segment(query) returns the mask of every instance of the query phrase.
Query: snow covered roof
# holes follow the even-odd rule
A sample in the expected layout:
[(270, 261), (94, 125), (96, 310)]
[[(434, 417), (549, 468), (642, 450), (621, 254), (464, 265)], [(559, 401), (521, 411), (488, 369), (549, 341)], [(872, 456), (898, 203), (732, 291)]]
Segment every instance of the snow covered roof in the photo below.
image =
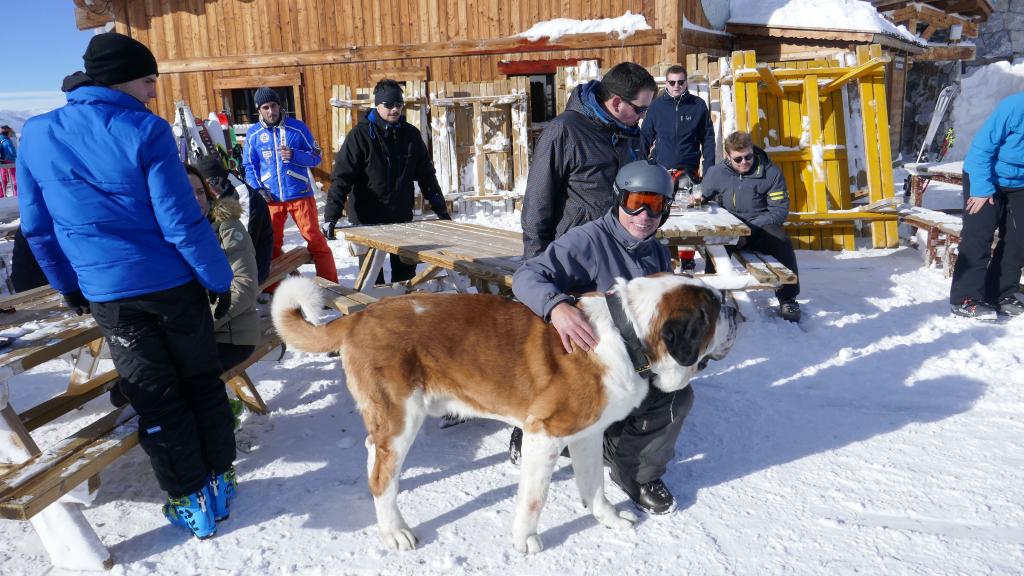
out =
[(910, 32), (903, 26), (897, 26), (887, 20), (868, 2), (857, 0), (730, 0), (730, 17), (727, 24), (765, 26), (796, 29), (861, 32), (887, 35), (902, 41), (921, 46), (925, 45), (924, 41)]
[(616, 18), (581, 20), (562, 18), (538, 22), (525, 31), (516, 35), (527, 38), (531, 41), (536, 41), (543, 37), (547, 37), (553, 41), (564, 35), (588, 33), (616, 33), (620, 39), (627, 38), (637, 31), (652, 29), (642, 14), (634, 14), (630, 11), (626, 11), (624, 15)]

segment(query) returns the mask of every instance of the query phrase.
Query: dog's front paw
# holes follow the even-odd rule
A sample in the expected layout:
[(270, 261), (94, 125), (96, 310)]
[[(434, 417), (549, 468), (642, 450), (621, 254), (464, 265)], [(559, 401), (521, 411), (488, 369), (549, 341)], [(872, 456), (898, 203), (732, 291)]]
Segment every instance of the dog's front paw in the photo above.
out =
[(514, 544), (517, 551), (523, 554), (534, 554), (543, 550), (543, 545), (538, 535), (536, 534), (532, 534), (523, 539), (516, 539)]
[(416, 548), (418, 541), (409, 528), (401, 528), (392, 530), (380, 530), (380, 537), (385, 547), (395, 550), (401, 551), (412, 550)]

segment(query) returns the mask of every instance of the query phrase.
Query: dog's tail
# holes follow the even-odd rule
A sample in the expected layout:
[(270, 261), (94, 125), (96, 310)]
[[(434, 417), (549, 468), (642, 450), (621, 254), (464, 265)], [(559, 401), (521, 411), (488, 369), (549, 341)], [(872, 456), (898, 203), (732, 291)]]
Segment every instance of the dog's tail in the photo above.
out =
[(341, 348), (343, 331), (339, 330), (340, 325), (331, 326), (343, 318), (336, 319), (326, 324), (313, 324), (320, 316), (324, 303), (320, 288), (314, 281), (305, 277), (291, 277), (281, 282), (275, 291), (271, 308), (273, 323), (278, 334), (288, 347), (312, 353), (336, 352)]

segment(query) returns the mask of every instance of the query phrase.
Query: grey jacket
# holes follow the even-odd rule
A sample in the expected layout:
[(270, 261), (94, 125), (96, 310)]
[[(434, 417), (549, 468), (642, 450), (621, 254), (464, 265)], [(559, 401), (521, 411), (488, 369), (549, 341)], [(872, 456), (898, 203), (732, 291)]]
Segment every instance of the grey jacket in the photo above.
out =
[(741, 175), (733, 169), (727, 158), (714, 166), (705, 174), (702, 183), (703, 196), (706, 201), (716, 199), (721, 206), (748, 224), (759, 227), (784, 224), (789, 212), (789, 198), (787, 185), (780, 169), (773, 164), (762, 149), (754, 146), (755, 162), (750, 173)]
[(228, 314), (215, 322), (215, 340), (219, 343), (242, 345), (259, 345), (261, 333), (259, 318), (255, 307), (258, 294), (257, 266), (255, 250), (249, 234), (239, 218), (241, 209), (238, 199), (233, 196), (224, 196), (211, 202), (209, 217), (233, 272), (233, 278), (231, 282), (231, 300)]
[(543, 253), (525, 262), (515, 273), (513, 279), (513, 292), (517, 299), (526, 305), (539, 316), (547, 320), (553, 307), (562, 301), (571, 300), (571, 294), (610, 289), (618, 277), (629, 279), (672, 270), (668, 249), (652, 236), (645, 240), (637, 240), (620, 224), (614, 210), (609, 210), (603, 217), (572, 229), (550, 244)]
[(614, 205), (613, 182), (620, 166), (647, 156), (641, 149), (640, 128), (624, 126), (612, 119), (595, 98), (600, 81), (591, 81), (574, 89), (564, 111), (547, 125), (537, 142), (530, 164), (522, 212), (522, 224), (524, 244), (524, 258), (531, 258), (543, 252), (548, 244), (574, 226), (599, 218)]

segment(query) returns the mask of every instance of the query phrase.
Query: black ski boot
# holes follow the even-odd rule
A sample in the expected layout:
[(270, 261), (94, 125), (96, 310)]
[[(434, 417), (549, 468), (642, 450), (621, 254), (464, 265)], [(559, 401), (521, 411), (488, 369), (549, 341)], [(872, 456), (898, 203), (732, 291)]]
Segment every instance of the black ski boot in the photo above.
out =
[(675, 510), (676, 506), (675, 498), (661, 479), (656, 480), (633, 487), (628, 488), (625, 484), (618, 481), (613, 473), (609, 476), (613, 483), (625, 492), (636, 507), (649, 514), (656, 515), (662, 515), (667, 514)]

